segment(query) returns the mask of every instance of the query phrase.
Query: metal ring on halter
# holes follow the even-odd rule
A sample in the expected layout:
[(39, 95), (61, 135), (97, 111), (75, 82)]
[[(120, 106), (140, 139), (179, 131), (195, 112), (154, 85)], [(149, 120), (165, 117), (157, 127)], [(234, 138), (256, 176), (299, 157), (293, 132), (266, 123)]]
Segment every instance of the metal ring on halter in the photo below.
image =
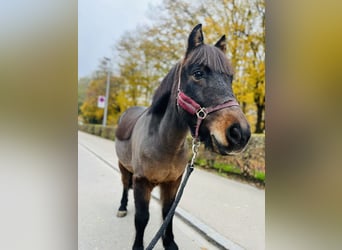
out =
[(196, 113), (196, 114), (198, 118), (198, 119), (202, 119), (202, 120), (206, 118), (207, 114), (206, 109), (201, 107)]

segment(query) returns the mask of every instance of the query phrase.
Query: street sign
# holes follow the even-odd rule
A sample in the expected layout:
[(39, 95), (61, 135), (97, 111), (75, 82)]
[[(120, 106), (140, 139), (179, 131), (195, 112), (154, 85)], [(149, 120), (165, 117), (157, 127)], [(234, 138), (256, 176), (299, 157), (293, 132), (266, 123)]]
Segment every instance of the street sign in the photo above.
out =
[(98, 96), (97, 104), (98, 108), (104, 108), (105, 106), (105, 96)]

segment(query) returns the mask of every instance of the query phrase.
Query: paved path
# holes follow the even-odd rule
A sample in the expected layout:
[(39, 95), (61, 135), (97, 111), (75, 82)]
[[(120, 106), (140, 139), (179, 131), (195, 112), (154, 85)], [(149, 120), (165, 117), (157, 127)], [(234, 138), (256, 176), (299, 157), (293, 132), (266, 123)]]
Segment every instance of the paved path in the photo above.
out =
[[(208, 238), (215, 241), (221, 248), (232, 249), (242, 249), (261, 250), (265, 249), (265, 192), (252, 186), (218, 176), (199, 169), (195, 169), (189, 180), (177, 210), (177, 216), (175, 220), (175, 237), (181, 249), (218, 249), (211, 244), (183, 222), (182, 218)], [(119, 219), (115, 217), (121, 194), (121, 187), (120, 178), (117, 167), (117, 158), (115, 154), (114, 142), (81, 132), (79, 134), (79, 249), (130, 249), (126, 241), (132, 242), (134, 235), (134, 227), (133, 218), (134, 212), (132, 192), (130, 192), (130, 200), (128, 210), (128, 217)], [(160, 204), (155, 200), (151, 200), (151, 218), (146, 231), (146, 244), (151, 239), (161, 223), (160, 216)], [(157, 187), (153, 193), (155, 198), (159, 196)], [(159, 242), (156, 249), (162, 249)]]

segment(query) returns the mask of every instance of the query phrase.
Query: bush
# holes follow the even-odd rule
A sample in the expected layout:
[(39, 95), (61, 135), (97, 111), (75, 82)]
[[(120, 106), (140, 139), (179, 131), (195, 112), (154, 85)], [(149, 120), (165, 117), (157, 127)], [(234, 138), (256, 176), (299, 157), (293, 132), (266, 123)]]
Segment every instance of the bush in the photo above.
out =
[(95, 125), (94, 128), (94, 135), (101, 136), (102, 126), (103, 125)]
[(87, 132), (91, 134), (94, 134), (95, 130), (95, 126), (93, 125), (89, 126), (87, 126)]
[(100, 136), (107, 139), (114, 140), (115, 138), (115, 127), (113, 126), (109, 126), (103, 127), (102, 125), (96, 124), (79, 124), (78, 127), (79, 130), (87, 133), (95, 135)]
[(102, 130), (101, 137), (106, 138), (111, 140), (115, 140), (115, 128), (112, 126), (108, 127), (103, 127)]

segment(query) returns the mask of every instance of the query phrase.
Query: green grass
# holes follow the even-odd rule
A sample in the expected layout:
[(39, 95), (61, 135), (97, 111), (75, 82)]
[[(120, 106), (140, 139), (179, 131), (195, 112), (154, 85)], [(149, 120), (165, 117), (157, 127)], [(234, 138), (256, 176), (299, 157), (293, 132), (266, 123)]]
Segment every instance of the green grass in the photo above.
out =
[(205, 159), (199, 158), (196, 160), (196, 164), (202, 166), (203, 167), (207, 165), (207, 163)]
[(254, 174), (254, 176), (255, 178), (264, 182), (265, 180), (265, 173), (264, 172), (256, 171)]
[[(234, 174), (238, 175), (243, 176), (242, 173), (241, 169), (233, 165), (231, 165), (224, 163), (218, 162), (214, 162), (213, 166), (211, 168), (217, 170), (217, 171), (220, 175), (225, 174)], [(265, 182), (265, 173), (260, 171), (256, 171), (249, 177), (251, 177), (262, 182)], [(206, 159), (201, 158), (197, 158), (195, 165), (206, 168), (210, 168), (210, 166), (208, 166), (208, 163)]]
[(223, 173), (228, 173), (241, 174), (241, 170), (238, 168), (232, 165), (229, 165), (222, 163), (215, 162), (213, 167), (219, 171), (220, 173), (225, 172)]

